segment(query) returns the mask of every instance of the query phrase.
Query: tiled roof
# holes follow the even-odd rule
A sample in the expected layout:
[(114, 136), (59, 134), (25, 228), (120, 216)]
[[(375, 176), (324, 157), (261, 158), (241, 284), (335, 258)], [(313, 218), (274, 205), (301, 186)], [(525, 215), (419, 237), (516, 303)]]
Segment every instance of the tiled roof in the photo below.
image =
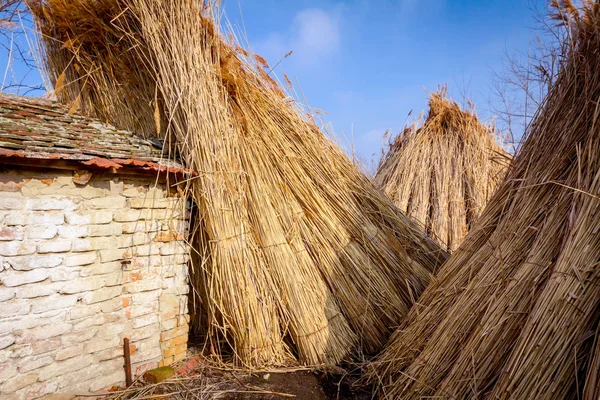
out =
[(40, 159), (51, 160), (65, 160), (79, 162), (85, 165), (103, 168), (113, 167), (118, 169), (124, 166), (149, 170), (163, 171), (168, 168), (171, 172), (181, 172), (181, 166), (162, 158), (162, 151), (148, 141), (138, 137), (127, 131), (121, 130), (95, 119), (78, 115), (71, 115), (67, 107), (55, 102), (41, 99), (0, 94), (0, 162), (7, 162), (6, 158)]

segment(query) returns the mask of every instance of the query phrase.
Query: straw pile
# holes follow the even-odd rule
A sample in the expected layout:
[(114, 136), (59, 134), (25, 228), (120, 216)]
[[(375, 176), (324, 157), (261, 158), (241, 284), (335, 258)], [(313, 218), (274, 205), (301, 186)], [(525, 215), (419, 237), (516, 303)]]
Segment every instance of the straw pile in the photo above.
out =
[(370, 378), (379, 383), (383, 396), (390, 398), (447, 398), (546, 399), (581, 398), (588, 364), (588, 394), (597, 391), (597, 358), (591, 362), (593, 337), (600, 321), (600, 156), (600, 74), (600, 4), (593, 0), (580, 11), (567, 2), (562, 2), (555, 17), (568, 27), (570, 41), (565, 44), (560, 74), (529, 128), (526, 141), (519, 150), (507, 178), (490, 201), (476, 226), (444, 265), (378, 359), (371, 365)]
[(496, 188), (503, 180), (510, 160), (509, 155), (497, 144), (495, 127), (481, 124), (473, 110), (462, 110), (457, 103), (447, 98), (447, 87), (431, 94), (429, 100), (429, 111), (425, 120), (418, 129), (415, 124), (406, 128), (391, 144), (388, 152), (381, 161), (374, 179), (375, 185), (384, 190), (401, 210), (421, 224), (429, 236), (438, 240), (441, 246), (451, 252), (455, 250), (481, 213)]
[(199, 232), (196, 247), (202, 263), (193, 269), (193, 286), (206, 311), (209, 343), (218, 354), (233, 353), (233, 361), (246, 367), (285, 363), (295, 358), (306, 364), (336, 363), (358, 346), (370, 353), (382, 346), (430, 280), (430, 273), (447, 257), (434, 242), (428, 239), (380, 193), (318, 129), (310, 118), (302, 114), (269, 75), (265, 59), (251, 54), (221, 34), (212, 4), (189, 0), (47, 0), (30, 2), (45, 46), (49, 72), (61, 100), (123, 128), (165, 138), (166, 148), (178, 150), (185, 165), (199, 173), (187, 187), (197, 206)]

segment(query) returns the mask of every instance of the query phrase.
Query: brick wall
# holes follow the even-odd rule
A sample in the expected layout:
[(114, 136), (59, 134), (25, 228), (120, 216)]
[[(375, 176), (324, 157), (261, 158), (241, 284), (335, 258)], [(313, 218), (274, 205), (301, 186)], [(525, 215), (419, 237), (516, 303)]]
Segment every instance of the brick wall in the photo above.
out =
[(187, 274), (188, 249), (183, 240), (187, 230), (184, 201), (153, 181), (136, 178), (117, 178), (113, 175), (95, 176), (85, 185), (75, 185), (71, 172), (14, 170), (3, 169), (0, 173), (0, 399), (33, 399), (55, 392), (90, 392), (123, 383), (123, 338), (130, 338), (134, 374), (141, 374), (147, 369), (181, 360), (185, 355), (188, 331), (187, 296), (189, 289)]

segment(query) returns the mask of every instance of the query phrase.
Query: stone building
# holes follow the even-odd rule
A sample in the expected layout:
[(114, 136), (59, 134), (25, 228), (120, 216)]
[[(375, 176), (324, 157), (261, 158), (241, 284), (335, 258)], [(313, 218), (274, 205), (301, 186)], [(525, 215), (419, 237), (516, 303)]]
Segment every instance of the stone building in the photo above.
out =
[(188, 334), (187, 294), (190, 288), (187, 279), (189, 251), (185, 241), (189, 228), (189, 211), (176, 185), (187, 173), (180, 166), (161, 160), (161, 150), (146, 141), (96, 120), (72, 114), (63, 106), (44, 100), (0, 95), (0, 399), (37, 399), (51, 393), (86, 393), (124, 383), (123, 340), (129, 338), (133, 375), (141, 374), (147, 369), (176, 362), (185, 357)]

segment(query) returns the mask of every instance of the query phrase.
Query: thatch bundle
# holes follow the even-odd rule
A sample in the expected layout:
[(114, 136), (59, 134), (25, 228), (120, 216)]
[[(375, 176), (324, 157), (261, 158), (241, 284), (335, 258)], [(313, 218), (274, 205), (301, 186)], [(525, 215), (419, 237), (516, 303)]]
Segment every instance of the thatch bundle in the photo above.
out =
[(382, 345), (430, 280), (430, 273), (447, 257), (432, 240), (425, 239), (418, 229), (354, 167), (345, 155), (319, 131), (314, 122), (295, 107), (265, 70), (266, 62), (222, 37), (212, 4), (189, 0), (44, 0), (30, 3), (45, 45), (49, 70), (60, 99), (115, 124), (142, 134), (153, 132), (165, 138), (168, 149), (176, 149), (187, 166), (199, 173), (189, 183), (189, 192), (196, 204), (199, 226), (196, 247), (202, 265), (196, 265), (191, 279), (206, 312), (209, 342), (220, 354), (232, 349), (234, 361), (248, 367), (287, 362), (294, 356), (306, 364), (335, 363), (359, 346), (370, 353)]
[(509, 155), (497, 144), (495, 127), (482, 124), (473, 110), (462, 110), (458, 104), (447, 97), (447, 87), (430, 94), (428, 114), (420, 127), (415, 124), (408, 127), (391, 143), (389, 150), (380, 163), (374, 181), (375, 185), (385, 191), (399, 208), (422, 225), (428, 235), (438, 240), (441, 245), (449, 251), (454, 251), (477, 219), (496, 188), (503, 180), (510, 160)]
[(377, 361), (371, 365), (370, 378), (378, 381), (383, 395), (389, 398), (443, 398), (550, 399), (579, 398), (588, 374), (587, 394), (597, 393), (597, 359), (591, 360), (593, 338), (600, 321), (600, 146), (600, 73), (600, 3), (589, 0), (581, 11), (562, 2), (556, 17), (568, 27), (570, 41), (565, 44), (561, 72), (528, 130), (526, 142), (520, 148), (504, 183), (500, 185), (474, 228), (441, 269), (435, 280), (427, 289)]

